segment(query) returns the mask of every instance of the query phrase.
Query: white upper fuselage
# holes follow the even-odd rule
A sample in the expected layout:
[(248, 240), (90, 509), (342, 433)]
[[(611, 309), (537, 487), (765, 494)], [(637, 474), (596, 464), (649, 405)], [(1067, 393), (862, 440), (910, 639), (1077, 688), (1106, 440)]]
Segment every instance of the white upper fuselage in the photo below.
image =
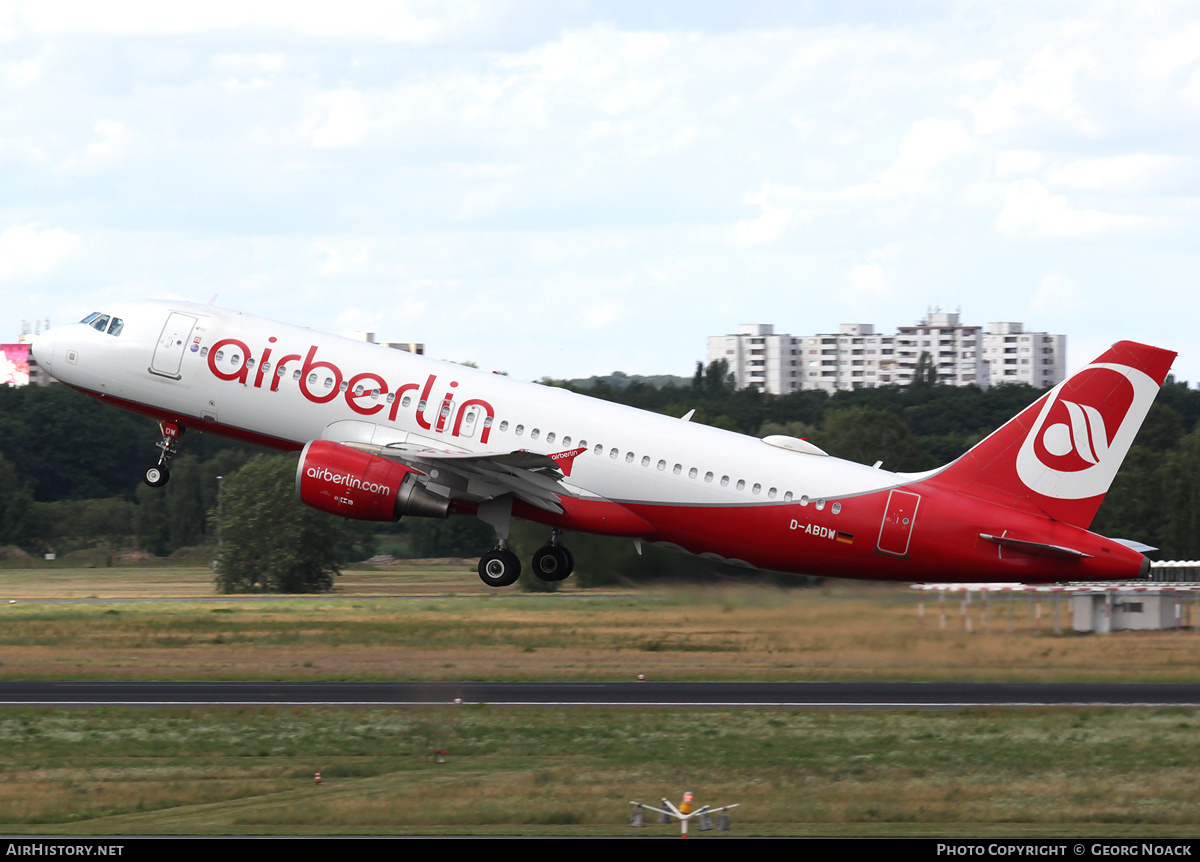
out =
[[(789, 451), (757, 439), (459, 365), (205, 305), (165, 300), (115, 304), (104, 312), (124, 323), (118, 336), (81, 324), (59, 327), (34, 347), (37, 360), (60, 380), (78, 388), (151, 409), (154, 414), (196, 420), (282, 448), (298, 448), (311, 439), (378, 444), (409, 443), (472, 453), (524, 450), (546, 454), (583, 447), (566, 484), (583, 495), (618, 501), (691, 506), (779, 505), (794, 500), (834, 500), (900, 484), (906, 477), (824, 456)], [(174, 332), (185, 329), (180, 344), (168, 344)]]

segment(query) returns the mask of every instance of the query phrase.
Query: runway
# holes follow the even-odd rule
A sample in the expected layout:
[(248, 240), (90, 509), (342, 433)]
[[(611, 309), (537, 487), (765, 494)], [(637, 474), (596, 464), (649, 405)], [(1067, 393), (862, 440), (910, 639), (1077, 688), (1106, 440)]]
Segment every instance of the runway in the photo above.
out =
[(128, 706), (145, 707), (262, 705), (285, 706), (380, 706), (415, 707), (480, 704), (510, 707), (631, 707), (825, 709), (951, 709), (986, 706), (1005, 707), (1083, 706), (1200, 707), (1200, 684), (1013, 683), (701, 682), (310, 682), (29, 681), (0, 683), (0, 706)]

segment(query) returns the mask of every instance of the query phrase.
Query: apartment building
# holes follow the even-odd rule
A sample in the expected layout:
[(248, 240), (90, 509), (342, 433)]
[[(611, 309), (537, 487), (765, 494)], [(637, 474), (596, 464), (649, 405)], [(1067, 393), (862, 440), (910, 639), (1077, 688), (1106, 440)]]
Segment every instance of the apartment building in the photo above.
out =
[(873, 323), (842, 324), (837, 332), (798, 336), (775, 334), (773, 324), (742, 324), (736, 333), (708, 338), (708, 362), (725, 358), (739, 388), (753, 386), (774, 394), (785, 394), (802, 389), (824, 389), (828, 391), (867, 387), (910, 384), (918, 370), (933, 367), (938, 383), (953, 385), (976, 385), (984, 388), (997, 383), (1024, 383), (1043, 388), (1064, 379), (1066, 336), (1024, 331), (1022, 323), (1008, 322), (989, 323), (987, 327), (961, 324), (959, 313), (931, 312), (916, 325), (899, 327), (895, 334), (876, 333)]

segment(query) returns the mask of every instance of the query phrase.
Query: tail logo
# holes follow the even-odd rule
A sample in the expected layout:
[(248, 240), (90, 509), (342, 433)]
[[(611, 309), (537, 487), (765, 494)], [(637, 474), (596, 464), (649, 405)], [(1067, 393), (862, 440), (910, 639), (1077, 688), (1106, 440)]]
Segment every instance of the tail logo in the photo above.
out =
[(1016, 467), (1019, 478), (1032, 492), (1058, 499), (1086, 499), (1106, 493), (1137, 432), (1159, 388), (1153, 379), (1142, 372), (1124, 365), (1097, 362), (1053, 389), (1017, 454)]

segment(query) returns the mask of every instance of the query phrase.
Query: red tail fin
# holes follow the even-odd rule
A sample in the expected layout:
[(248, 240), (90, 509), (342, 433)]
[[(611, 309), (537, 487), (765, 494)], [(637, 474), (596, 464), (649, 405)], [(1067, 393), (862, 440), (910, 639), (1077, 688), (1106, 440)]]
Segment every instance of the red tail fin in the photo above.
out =
[(928, 481), (947, 489), (1021, 509), (1041, 511), (1053, 519), (1084, 528), (1089, 526), (1176, 356), (1174, 352), (1132, 342), (1119, 342), (1088, 366), (1070, 377)]

